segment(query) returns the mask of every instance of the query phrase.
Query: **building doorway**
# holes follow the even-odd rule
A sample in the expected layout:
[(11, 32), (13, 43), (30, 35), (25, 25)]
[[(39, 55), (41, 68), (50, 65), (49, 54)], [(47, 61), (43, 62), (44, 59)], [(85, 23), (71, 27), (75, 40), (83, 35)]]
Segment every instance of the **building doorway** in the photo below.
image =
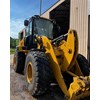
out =
[(66, 34), (68, 32), (70, 20), (70, 0), (67, 0), (65, 1), (58, 6), (50, 12), (50, 19), (54, 19), (60, 27), (61, 31), (59, 35)]

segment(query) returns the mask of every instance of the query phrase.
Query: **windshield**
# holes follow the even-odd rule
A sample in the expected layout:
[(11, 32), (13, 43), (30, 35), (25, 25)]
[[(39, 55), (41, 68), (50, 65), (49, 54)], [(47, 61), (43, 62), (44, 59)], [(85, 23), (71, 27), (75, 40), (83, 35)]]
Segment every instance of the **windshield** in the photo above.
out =
[(44, 36), (42, 35), (49, 37), (47, 38), (51, 38), (52, 40), (53, 36), (52, 34), (53, 30), (53, 25), (51, 21), (44, 19), (35, 19), (34, 26), (34, 31), (40, 36)]

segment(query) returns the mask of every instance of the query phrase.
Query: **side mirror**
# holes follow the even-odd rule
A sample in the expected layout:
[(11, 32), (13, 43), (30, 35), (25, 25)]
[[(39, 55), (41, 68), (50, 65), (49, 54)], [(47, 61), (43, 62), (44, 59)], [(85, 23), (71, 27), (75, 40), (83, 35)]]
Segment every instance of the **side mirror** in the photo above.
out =
[(60, 34), (61, 29), (59, 25), (57, 25), (58, 34), (59, 32)]
[(29, 22), (28, 20), (24, 20), (24, 26), (28, 26)]
[(53, 38), (58, 38), (56, 37), (60, 36), (60, 26), (56, 24), (54, 24), (53, 34)]
[(55, 29), (58, 35), (60, 33), (60, 29), (61, 30), (59, 25), (57, 24), (55, 24)]

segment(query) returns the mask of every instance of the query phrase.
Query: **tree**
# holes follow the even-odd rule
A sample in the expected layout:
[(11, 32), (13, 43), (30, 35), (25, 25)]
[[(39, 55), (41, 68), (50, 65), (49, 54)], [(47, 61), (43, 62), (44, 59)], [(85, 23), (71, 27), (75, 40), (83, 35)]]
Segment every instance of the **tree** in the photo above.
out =
[(13, 39), (11, 36), (10, 38), (10, 48), (16, 48), (16, 47), (18, 44), (18, 39)]

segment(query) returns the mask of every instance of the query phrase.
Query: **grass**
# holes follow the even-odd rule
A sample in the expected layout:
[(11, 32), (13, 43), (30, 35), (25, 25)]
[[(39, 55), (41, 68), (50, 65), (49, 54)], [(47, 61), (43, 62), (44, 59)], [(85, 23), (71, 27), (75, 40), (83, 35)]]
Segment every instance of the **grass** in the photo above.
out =
[(10, 54), (14, 54), (15, 50), (15, 49), (10, 48)]

